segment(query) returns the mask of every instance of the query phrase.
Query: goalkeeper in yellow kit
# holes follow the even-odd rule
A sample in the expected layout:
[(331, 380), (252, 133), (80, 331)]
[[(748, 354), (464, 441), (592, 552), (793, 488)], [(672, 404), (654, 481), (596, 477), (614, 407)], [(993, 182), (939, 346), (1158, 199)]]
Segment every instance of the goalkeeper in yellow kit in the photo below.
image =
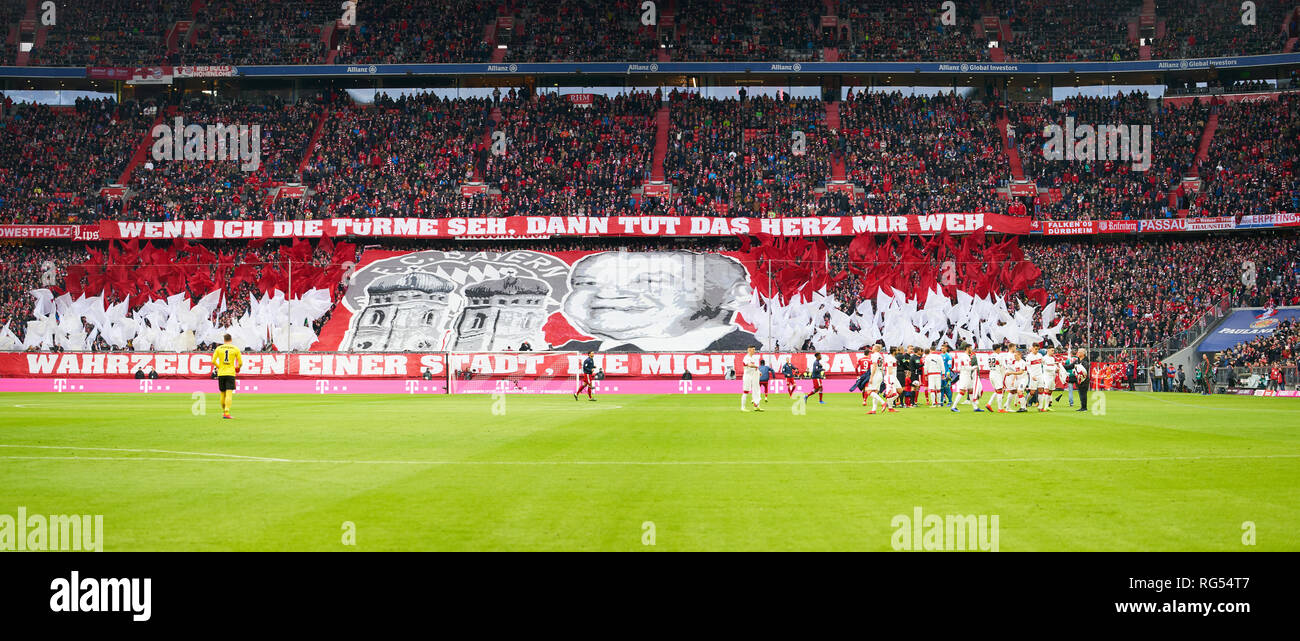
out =
[(242, 356), (240, 350), (232, 344), (232, 338), (231, 334), (224, 334), (224, 345), (217, 347), (213, 354), (212, 359), (213, 366), (216, 372), (224, 420), (232, 418), (230, 412), (234, 392), (237, 384), (236, 377), (242, 366)]

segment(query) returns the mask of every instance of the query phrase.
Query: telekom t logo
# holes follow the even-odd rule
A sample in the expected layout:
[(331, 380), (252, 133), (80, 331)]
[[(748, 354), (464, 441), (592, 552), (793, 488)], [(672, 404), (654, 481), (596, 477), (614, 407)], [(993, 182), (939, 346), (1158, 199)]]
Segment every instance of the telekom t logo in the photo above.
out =
[(149, 393), (153, 385), (152, 381), (148, 379), (140, 380), (139, 386), (141, 392), (145, 393)]
[(54, 382), (54, 389), (56, 392), (60, 392), (64, 391), (67, 387), (67, 379), (56, 379)]
[(688, 394), (692, 391), (693, 387), (693, 381), (687, 380), (678, 380), (679, 390), (684, 394)]
[(315, 385), (317, 393), (323, 394), (327, 393), (329, 389), (329, 380), (318, 380)]
[(418, 381), (411, 381), (407, 380), (409, 381), (405, 381), (405, 388), (407, 393), (411, 394), (415, 394), (418, 390)]

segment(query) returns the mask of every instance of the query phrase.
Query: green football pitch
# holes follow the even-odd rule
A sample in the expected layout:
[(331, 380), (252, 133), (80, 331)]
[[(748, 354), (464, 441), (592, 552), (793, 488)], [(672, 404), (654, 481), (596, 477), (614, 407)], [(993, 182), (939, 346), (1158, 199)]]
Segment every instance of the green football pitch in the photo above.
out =
[(232, 421), (221, 420), (216, 394), (206, 395), (206, 407), (188, 395), (0, 394), (0, 514), (103, 514), (104, 550), (892, 550), (903, 518), (916, 515), (997, 515), (999, 550), (1300, 550), (1300, 399), (1111, 392), (1105, 396), (1105, 414), (1071, 412), (1062, 399), (1054, 413), (991, 414), (920, 408), (867, 417), (857, 395), (833, 394), (799, 414), (784, 397), (773, 396), (763, 413), (741, 413), (735, 395), (603, 396), (596, 403), (565, 396), (237, 396)]

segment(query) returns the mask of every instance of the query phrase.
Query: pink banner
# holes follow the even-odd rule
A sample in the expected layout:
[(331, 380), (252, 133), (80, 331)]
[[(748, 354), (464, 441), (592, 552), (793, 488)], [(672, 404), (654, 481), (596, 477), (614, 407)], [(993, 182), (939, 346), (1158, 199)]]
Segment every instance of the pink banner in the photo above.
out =
[(755, 234), (790, 237), (850, 236), (865, 233), (924, 235), (941, 233), (965, 234), (979, 231), (1026, 235), (1030, 230), (1029, 219), (989, 213), (942, 213), (917, 216), (873, 216), (768, 218), (689, 216), (635, 216), (631, 217), (527, 216), (492, 218), (381, 218), (280, 221), (239, 221), (101, 222), (101, 235), (107, 239), (216, 239), (313, 238), (332, 236), (431, 238), (474, 238), (583, 236), (628, 237), (657, 236), (700, 237), (726, 237)]
[[(444, 381), (380, 379), (318, 379), (310, 380), (242, 380), (235, 391), (241, 394), (407, 394), (445, 394), (447, 389)], [(29, 379), (0, 379), (0, 392), (151, 394), (191, 394), (195, 392), (217, 393), (215, 381), (185, 380)], [(595, 394), (740, 394), (741, 380), (680, 380), (625, 378), (594, 382)], [(573, 381), (552, 380), (532, 381), (455, 381), (451, 392), (457, 394), (572, 394), (575, 388)], [(767, 389), (776, 402), (789, 401), (790, 389), (784, 380), (772, 379)], [(851, 378), (826, 383), (825, 393), (847, 393)], [(795, 393), (811, 392), (811, 381), (797, 378), (793, 384)], [(991, 386), (986, 379), (981, 379), (983, 391), (991, 391)], [(1296, 396), (1296, 392), (1275, 393), (1276, 396)]]
[[(529, 352), (457, 353), (369, 353), (245, 353), (240, 381), (337, 379), (350, 381), (371, 380), (420, 379), (427, 370), (435, 382), (445, 381), (449, 363), (456, 383), (495, 384), (499, 381), (528, 380), (561, 380), (571, 384), (582, 369), (583, 353)], [(62, 353), (32, 352), (28, 353), (0, 353), (0, 379), (131, 379), (136, 371), (152, 369), (160, 375), (155, 384), (181, 380), (208, 380), (211, 375), (211, 353), (66, 352)], [(626, 378), (680, 380), (688, 371), (695, 380), (720, 380), (730, 371), (741, 372), (742, 352), (691, 353), (675, 352), (651, 353), (595, 353), (594, 362), (607, 380)], [(856, 363), (862, 352), (823, 352), (822, 359), (828, 378), (856, 378)], [(800, 373), (809, 371), (814, 353), (758, 353), (777, 373), (787, 361)], [(987, 371), (989, 352), (975, 354), (982, 370)], [(472, 372), (470, 379), (455, 375), (460, 372)]]

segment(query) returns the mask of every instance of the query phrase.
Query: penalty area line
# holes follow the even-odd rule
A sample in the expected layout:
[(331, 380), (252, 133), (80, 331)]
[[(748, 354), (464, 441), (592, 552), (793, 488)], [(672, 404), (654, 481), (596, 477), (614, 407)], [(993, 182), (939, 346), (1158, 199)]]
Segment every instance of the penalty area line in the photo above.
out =
[[(1246, 455), (1198, 455), (1155, 457), (1040, 457), (972, 459), (901, 459), (781, 461), (777, 460), (731, 461), (482, 461), (428, 460), (424, 461), (319, 459), (290, 459), (240, 456), (236, 455), (169, 452), (174, 453), (193, 454), (201, 458), (166, 457), (88, 456), (0, 456), (3, 460), (139, 461), (280, 463), (336, 465), (478, 466), (813, 466), (926, 464), (1120, 462), (1300, 459), (1300, 454)], [(110, 448), (60, 448), (65, 449), (104, 449), (112, 451), (151, 452), (168, 452), (163, 450), (114, 450)]]

